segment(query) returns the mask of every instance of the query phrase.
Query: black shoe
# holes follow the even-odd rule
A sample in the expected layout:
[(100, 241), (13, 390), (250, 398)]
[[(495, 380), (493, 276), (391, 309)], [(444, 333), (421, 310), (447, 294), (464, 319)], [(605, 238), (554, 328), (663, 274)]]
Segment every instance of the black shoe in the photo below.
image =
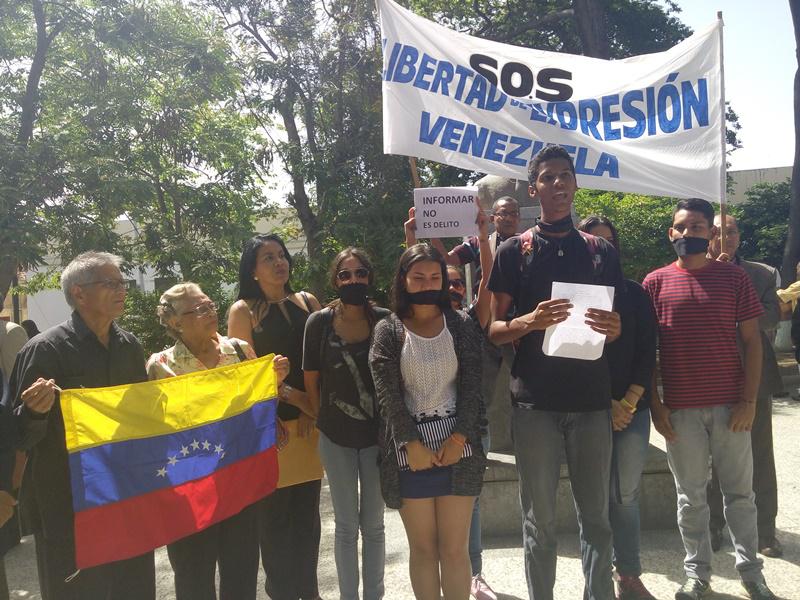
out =
[(781, 544), (778, 539), (773, 536), (772, 538), (765, 538), (759, 539), (758, 550), (764, 556), (771, 558), (779, 558), (783, 556), (783, 549)]
[(723, 535), (721, 529), (711, 528), (710, 533), (711, 547), (713, 552), (719, 551), (722, 545), (723, 541)]
[(759, 582), (749, 581), (742, 581), (742, 585), (751, 600), (778, 600), (776, 596), (773, 594), (764, 581)]
[(697, 600), (709, 596), (712, 592), (710, 584), (708, 581), (693, 578), (689, 578), (679, 590), (675, 594), (675, 600)]

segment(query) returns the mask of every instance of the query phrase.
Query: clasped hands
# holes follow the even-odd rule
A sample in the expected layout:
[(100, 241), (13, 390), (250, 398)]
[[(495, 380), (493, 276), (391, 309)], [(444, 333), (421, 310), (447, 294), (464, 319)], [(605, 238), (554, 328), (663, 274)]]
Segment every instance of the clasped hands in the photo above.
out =
[(455, 464), (461, 459), (466, 439), (459, 434), (453, 434), (447, 438), (439, 449), (435, 452), (424, 445), (421, 441), (417, 440), (412, 441), (406, 444), (409, 468), (413, 471), (417, 471), (429, 469), (435, 467), (449, 466)]

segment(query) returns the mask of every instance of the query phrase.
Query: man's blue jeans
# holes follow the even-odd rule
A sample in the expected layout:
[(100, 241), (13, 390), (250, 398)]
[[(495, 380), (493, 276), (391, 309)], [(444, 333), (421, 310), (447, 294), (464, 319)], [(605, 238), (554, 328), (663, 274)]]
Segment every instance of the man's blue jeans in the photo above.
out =
[(611, 574), (612, 535), (608, 517), (609, 484), (612, 444), (610, 410), (575, 413), (543, 411), (514, 406), (512, 428), (517, 468), (520, 480), (520, 500), (523, 516), (523, 538), (528, 589), (530, 600), (552, 600), (557, 558), (556, 501), (562, 455), (564, 450), (580, 528), (582, 563), (585, 579), (584, 600), (610, 600), (614, 597)]
[(639, 577), (642, 572), (640, 560), (640, 494), (642, 473), (647, 457), (650, 432), (650, 409), (646, 408), (637, 412), (625, 430), (613, 432), (613, 443), (610, 488), (609, 517), (613, 533), (614, 563), (618, 573), (622, 575)]
[(757, 556), (757, 514), (752, 487), (753, 468), (750, 432), (732, 433), (729, 426), (732, 405), (722, 405), (709, 407), (672, 410), (670, 414), (671, 425), (677, 437), (675, 442), (667, 444), (668, 463), (675, 480), (678, 498), (678, 523), (686, 553), (684, 567), (687, 577), (710, 580), (712, 554), (709, 529), (710, 512), (706, 495), (709, 472), (709, 458), (713, 461), (723, 496), (724, 515), (730, 531), (736, 558), (736, 567), (743, 581), (762, 581), (762, 561)]
[(362, 538), (363, 600), (380, 600), (384, 594), (385, 537), (384, 530), (384, 502), (381, 494), (379, 471), (377, 462), (379, 449), (375, 446), (358, 450), (337, 445), (320, 432), (319, 451), (328, 479), (335, 521), (334, 552), (341, 600), (358, 600), (359, 576), (358, 545), (359, 528)]

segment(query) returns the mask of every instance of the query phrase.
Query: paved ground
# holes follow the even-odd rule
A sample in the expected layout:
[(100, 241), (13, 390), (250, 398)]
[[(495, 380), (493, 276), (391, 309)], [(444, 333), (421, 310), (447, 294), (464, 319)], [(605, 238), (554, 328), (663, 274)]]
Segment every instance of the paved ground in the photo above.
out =
[[(779, 486), (779, 500), (780, 512), (777, 523), (779, 537), (784, 546), (785, 556), (781, 559), (764, 559), (765, 575), (774, 592), (785, 600), (800, 600), (800, 462), (800, 402), (777, 398), (774, 402), (774, 437)], [(679, 534), (675, 531), (645, 531), (642, 537), (642, 561), (646, 573), (642, 579), (658, 599), (670, 599), (683, 580), (682, 561), (683, 551)], [(527, 599), (520, 538), (491, 540), (484, 551), (484, 570), (488, 581), (492, 584), (502, 600)], [(407, 547), (404, 532), (398, 514), (394, 511), (386, 511), (387, 556), (386, 561), (386, 597), (390, 600), (412, 599), (407, 572)], [(27, 538), (6, 556), (6, 566), (13, 599), (37, 600), (41, 598), (38, 589), (32, 539)], [(562, 535), (559, 541), (558, 575), (555, 593), (557, 599), (578, 599), (582, 597), (583, 580), (580, 565), (580, 551), (576, 535)], [(328, 600), (339, 598), (333, 559), (333, 517), (326, 484), (324, 485), (322, 507), (323, 526), (319, 573), (321, 595)], [(729, 541), (714, 558), (713, 598), (720, 600), (746, 597), (741, 590), (733, 563), (733, 555)], [(157, 552), (158, 599), (174, 600), (171, 572), (165, 550)], [(797, 388), (796, 366), (787, 363), (787, 384)], [(655, 431), (652, 440), (663, 448), (663, 440)], [(262, 591), (258, 598), (268, 598)]]

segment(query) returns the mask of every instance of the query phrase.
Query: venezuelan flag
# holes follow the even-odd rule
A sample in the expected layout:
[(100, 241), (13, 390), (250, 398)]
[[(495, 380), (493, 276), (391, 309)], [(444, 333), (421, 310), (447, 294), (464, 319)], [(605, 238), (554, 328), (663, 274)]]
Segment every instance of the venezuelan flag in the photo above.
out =
[(274, 491), (278, 477), (276, 437), (277, 382), (270, 355), (255, 360), (155, 381), (104, 388), (64, 390), (61, 394), (75, 518), (76, 567), (85, 568), (138, 555), (191, 534), (240, 512), (244, 508)]

